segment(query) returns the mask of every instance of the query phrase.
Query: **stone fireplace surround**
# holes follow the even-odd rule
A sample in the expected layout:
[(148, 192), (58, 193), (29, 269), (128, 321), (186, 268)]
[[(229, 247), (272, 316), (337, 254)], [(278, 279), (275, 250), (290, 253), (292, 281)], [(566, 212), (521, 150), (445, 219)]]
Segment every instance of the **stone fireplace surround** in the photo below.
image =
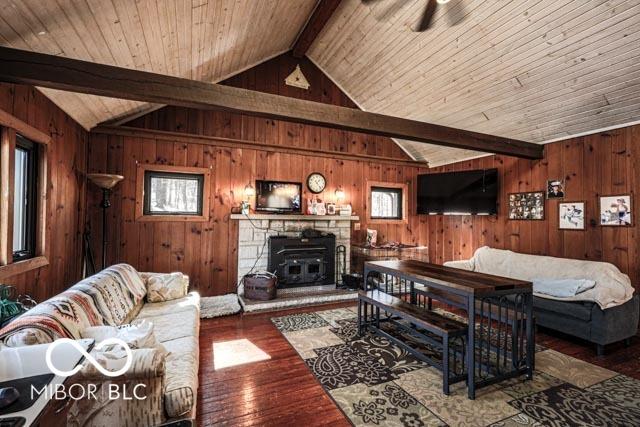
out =
[[(255, 264), (254, 272), (267, 271), (268, 255), (268, 237), (272, 235), (284, 235), (293, 237), (297, 236), (304, 228), (311, 227), (317, 230), (335, 234), (336, 238), (336, 247), (343, 244), (346, 249), (346, 267), (349, 272), (351, 233), (351, 223), (359, 220), (359, 216), (342, 216), (336, 215), (326, 216), (266, 214), (231, 214), (230, 219), (239, 221), (238, 234), (238, 280), (250, 271)], [(239, 287), (238, 294), (243, 295), (242, 285)], [(314, 291), (313, 287), (303, 287), (308, 291)], [(292, 288), (290, 292), (295, 292), (296, 288)]]

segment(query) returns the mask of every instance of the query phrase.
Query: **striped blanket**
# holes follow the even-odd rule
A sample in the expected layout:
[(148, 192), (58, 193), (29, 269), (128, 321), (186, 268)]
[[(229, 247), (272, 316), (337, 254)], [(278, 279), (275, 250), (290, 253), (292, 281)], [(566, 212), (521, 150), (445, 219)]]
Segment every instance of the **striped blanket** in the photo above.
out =
[(36, 306), (0, 330), (0, 339), (10, 346), (30, 345), (50, 342), (59, 338), (80, 339), (82, 330), (88, 327), (104, 325), (116, 326), (128, 322), (136, 316), (141, 308), (146, 294), (146, 286), (140, 275), (131, 265), (119, 264), (110, 267), (80, 282), (63, 292)]

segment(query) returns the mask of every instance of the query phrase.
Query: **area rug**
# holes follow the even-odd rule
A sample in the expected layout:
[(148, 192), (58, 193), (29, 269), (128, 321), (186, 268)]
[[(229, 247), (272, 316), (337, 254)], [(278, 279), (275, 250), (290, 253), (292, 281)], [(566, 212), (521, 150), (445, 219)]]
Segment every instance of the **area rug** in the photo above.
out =
[(241, 311), (241, 307), (238, 300), (238, 296), (235, 294), (229, 294), (225, 295), (212, 297), (205, 297), (201, 298), (201, 305), (200, 318), (211, 318), (234, 314)]
[(548, 349), (538, 348), (536, 355), (536, 369), (533, 380), (513, 379), (478, 390), (476, 400), (468, 400), (465, 383), (453, 385), (450, 397), (442, 394), (442, 378), (440, 372), (420, 361), (404, 350), (373, 334), (357, 337), (356, 308), (341, 308), (271, 318), (273, 322), (309, 367), (320, 383), (353, 425), (390, 426), (619, 426), (640, 426), (640, 381)]

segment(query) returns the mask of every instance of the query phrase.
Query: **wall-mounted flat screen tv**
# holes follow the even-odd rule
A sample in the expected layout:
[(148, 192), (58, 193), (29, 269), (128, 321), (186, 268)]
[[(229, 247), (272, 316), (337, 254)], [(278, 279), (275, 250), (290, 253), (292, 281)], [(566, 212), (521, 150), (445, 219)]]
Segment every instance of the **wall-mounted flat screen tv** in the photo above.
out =
[(257, 180), (256, 183), (256, 197), (255, 210), (258, 211), (280, 213), (301, 213), (302, 184), (295, 182)]
[(417, 208), (419, 214), (482, 215), (493, 215), (497, 213), (498, 180), (498, 169), (489, 169), (485, 170), (478, 170), (418, 175)]

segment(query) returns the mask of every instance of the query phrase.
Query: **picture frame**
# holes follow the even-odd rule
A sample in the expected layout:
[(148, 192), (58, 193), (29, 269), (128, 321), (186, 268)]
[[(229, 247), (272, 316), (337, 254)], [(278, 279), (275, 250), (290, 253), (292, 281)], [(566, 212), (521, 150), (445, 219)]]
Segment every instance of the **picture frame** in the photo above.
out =
[(565, 179), (553, 179), (551, 180), (547, 180), (547, 199), (563, 199), (565, 196)]
[(612, 195), (600, 196), (599, 201), (599, 222), (601, 226), (610, 227), (628, 227), (633, 226), (633, 207), (631, 194), (623, 194), (621, 195)]
[(586, 201), (564, 201), (559, 203), (558, 208), (559, 221), (558, 226), (560, 230), (583, 231), (586, 229)]
[(511, 193), (508, 194), (508, 220), (526, 220), (543, 221), (545, 218), (545, 190), (540, 191)]

